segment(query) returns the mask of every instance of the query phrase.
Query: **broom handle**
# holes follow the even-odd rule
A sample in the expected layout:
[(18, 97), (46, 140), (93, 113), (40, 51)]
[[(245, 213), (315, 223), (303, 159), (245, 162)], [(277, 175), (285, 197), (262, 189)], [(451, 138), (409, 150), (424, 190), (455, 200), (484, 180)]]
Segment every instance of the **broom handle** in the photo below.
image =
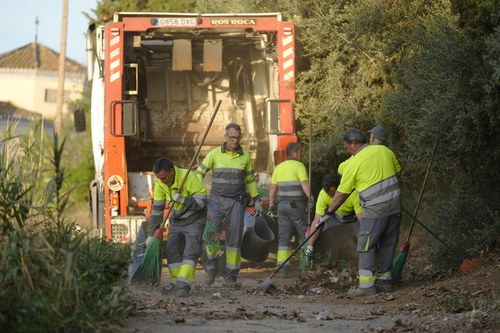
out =
[[(309, 142), (309, 171), (308, 169), (309, 177), (309, 194), (310, 196), (309, 201), (310, 203), (311, 201), (312, 195), (311, 188), (312, 168), (312, 117), (310, 120)], [(310, 226), (311, 222), (311, 208), (309, 202), (308, 204), (307, 208), (308, 220), (308, 226)]]
[(447, 244), (434, 232), (422, 222), (410, 213), (406, 208), (402, 207), (401, 207), (403, 212), (405, 212), (408, 216), (412, 218), (422, 227), (444, 246), (461, 261), (463, 260), (461, 256)]
[[(187, 171), (183, 178), (178, 190), (180, 192), (183, 187), (192, 168), (197, 158), (206, 138), (221, 104), (222, 100), (218, 100), (215, 106), (214, 111), (206, 129), (194, 155), (188, 166)], [(163, 229), (169, 217), (174, 205), (173, 200), (170, 200), (169, 205), (166, 216), (161, 225), (159, 229)]]
[(427, 180), (432, 166), (436, 150), (437, 149), (438, 139), (436, 138), (429, 163), (426, 172), (420, 192), (419, 196), (413, 217), (412, 223), (410, 229), (407, 240), (407, 242), (409, 242), (415, 223), (422, 199)]
[[(267, 278), (270, 279), (283, 267), (284, 267), (287, 262), (304, 246), (315, 233), (324, 228), (326, 222), (321, 225), (317, 225), (313, 232), (300, 244), (284, 262)], [(356, 189), (353, 189), (342, 201), (338, 208), (343, 204), (354, 191)]]

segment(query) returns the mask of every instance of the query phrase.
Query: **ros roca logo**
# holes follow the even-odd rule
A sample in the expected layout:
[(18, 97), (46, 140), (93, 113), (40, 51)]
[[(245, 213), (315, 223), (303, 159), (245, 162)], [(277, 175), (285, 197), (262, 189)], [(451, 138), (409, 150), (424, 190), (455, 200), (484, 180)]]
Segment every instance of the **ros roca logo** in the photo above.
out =
[(256, 20), (254, 19), (245, 19), (241, 18), (243, 19), (211, 19), (211, 24), (214, 25), (256, 25)]

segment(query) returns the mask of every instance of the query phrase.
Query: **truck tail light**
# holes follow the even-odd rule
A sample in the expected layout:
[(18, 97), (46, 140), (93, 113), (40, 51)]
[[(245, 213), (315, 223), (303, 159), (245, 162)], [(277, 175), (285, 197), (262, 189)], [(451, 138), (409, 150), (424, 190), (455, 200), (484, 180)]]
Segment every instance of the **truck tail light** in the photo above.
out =
[(119, 206), (119, 197), (118, 192), (112, 192), (110, 196), (111, 206), (110, 204), (111, 216), (118, 216)]

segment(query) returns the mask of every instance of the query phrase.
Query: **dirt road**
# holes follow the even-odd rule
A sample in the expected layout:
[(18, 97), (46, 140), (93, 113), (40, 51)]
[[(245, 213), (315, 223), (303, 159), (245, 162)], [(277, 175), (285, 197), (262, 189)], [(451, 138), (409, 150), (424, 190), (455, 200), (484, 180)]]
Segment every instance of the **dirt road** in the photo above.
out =
[(135, 287), (131, 291), (140, 309), (140, 316), (126, 319), (123, 332), (278, 332), (437, 332), (497, 332), (500, 326), (499, 313), (499, 288), (500, 258), (484, 260), (480, 268), (467, 274), (454, 272), (425, 281), (421, 279), (424, 268), (409, 264), (410, 275), (416, 276), (396, 286), (393, 293), (351, 300), (344, 297), (354, 275), (335, 269), (309, 272), (309, 278), (300, 279), (298, 272), (292, 277), (271, 279), (278, 289), (271, 294), (253, 295), (253, 291), (272, 271), (272, 264), (266, 267), (244, 262), (240, 277), (241, 289), (235, 290), (224, 288), (220, 277), (212, 287), (203, 286), (203, 272), (200, 268), (197, 272), (196, 282), (191, 296), (177, 300), (169, 288), (170, 283), (166, 270), (158, 287)]

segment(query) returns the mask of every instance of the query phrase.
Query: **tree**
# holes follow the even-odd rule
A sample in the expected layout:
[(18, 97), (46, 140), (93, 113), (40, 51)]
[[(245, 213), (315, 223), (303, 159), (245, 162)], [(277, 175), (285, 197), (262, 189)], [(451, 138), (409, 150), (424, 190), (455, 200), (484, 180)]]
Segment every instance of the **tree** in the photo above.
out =
[[(428, 194), (428, 208), (435, 212), (432, 227), (448, 234), (449, 243), (460, 244), (461, 251), (469, 251), (471, 255), (490, 248), (496, 240), (491, 234), (498, 234), (500, 223), (498, 209), (494, 203), (500, 201), (500, 193), (497, 185), (500, 181), (500, 173), (495, 166), (500, 162), (500, 135), (497, 130), (500, 117), (498, 94), (498, 85), (491, 81), (491, 65), (484, 61), (484, 43), (470, 38), (468, 32), (458, 27), (454, 16), (443, 11), (421, 19), (420, 24), (404, 36), (411, 44), (411, 55), (398, 64), (395, 89), (388, 94), (382, 110), (386, 117), (393, 119), (401, 130), (398, 148), (404, 164), (409, 164), (413, 161), (425, 161), (434, 140), (439, 139), (440, 143), (436, 157), (434, 182)], [(415, 170), (414, 174), (404, 181), (410, 189), (417, 186), (420, 172)]]

